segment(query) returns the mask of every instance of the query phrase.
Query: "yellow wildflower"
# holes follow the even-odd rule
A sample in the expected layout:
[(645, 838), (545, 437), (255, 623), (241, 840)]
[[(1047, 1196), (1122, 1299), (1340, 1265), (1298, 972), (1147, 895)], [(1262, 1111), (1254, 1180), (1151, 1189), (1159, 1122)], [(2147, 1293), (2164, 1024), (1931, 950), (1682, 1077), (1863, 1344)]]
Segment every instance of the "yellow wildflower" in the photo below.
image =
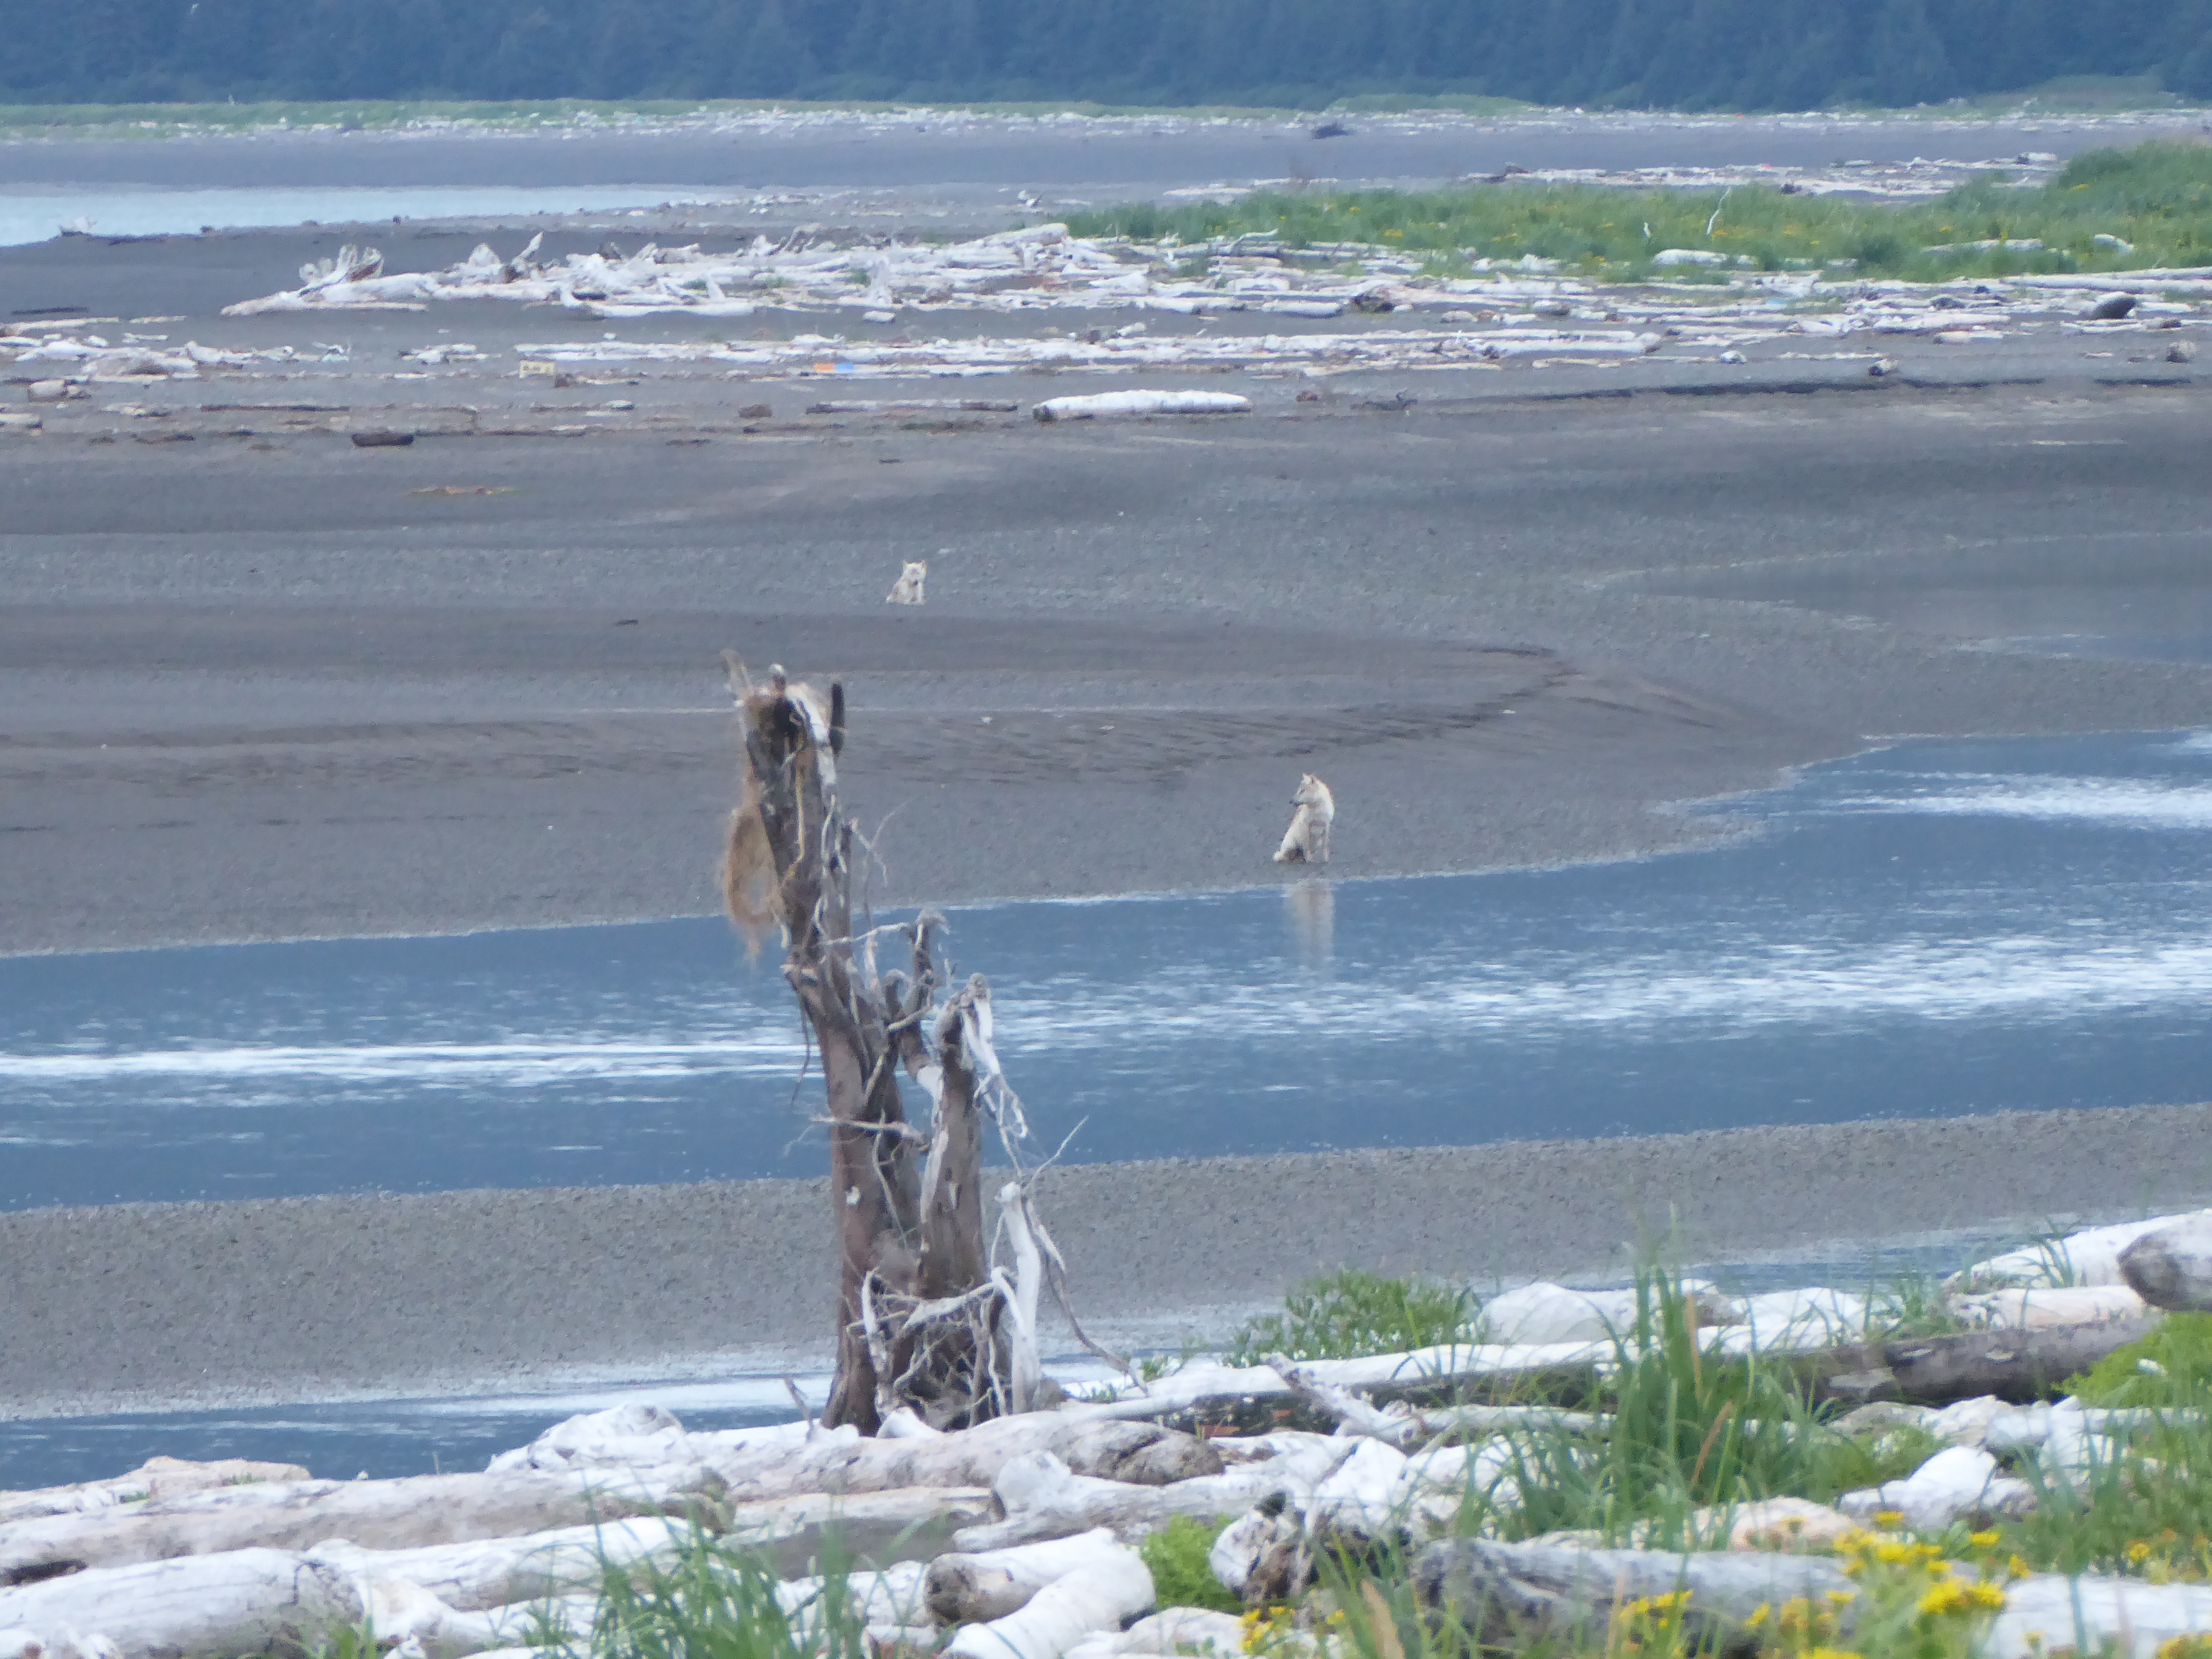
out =
[(1875, 1512), (1872, 1518), (1877, 1527), (1892, 1528), (1901, 1525), (1905, 1518), (1904, 1512), (1893, 1510), (1887, 1510)]
[(2152, 1546), (2148, 1540), (2138, 1539), (2130, 1541), (2123, 1553), (2129, 1564), (2139, 1565), (2152, 1554)]
[(1965, 1593), (1970, 1605), (1974, 1607), (1991, 1611), (2002, 1610), (2008, 1601), (2005, 1593), (1996, 1585), (1985, 1583), (1978, 1583), (1966, 1587)]
[(1972, 1602), (1968, 1588), (1954, 1581), (1940, 1581), (1920, 1598), (1916, 1610), (1923, 1616), (1940, 1616), (1971, 1609)]
[(1977, 1548), (1990, 1549), (1996, 1546), (2001, 1539), (2001, 1533), (1995, 1528), (1970, 1534), (1968, 1541)]

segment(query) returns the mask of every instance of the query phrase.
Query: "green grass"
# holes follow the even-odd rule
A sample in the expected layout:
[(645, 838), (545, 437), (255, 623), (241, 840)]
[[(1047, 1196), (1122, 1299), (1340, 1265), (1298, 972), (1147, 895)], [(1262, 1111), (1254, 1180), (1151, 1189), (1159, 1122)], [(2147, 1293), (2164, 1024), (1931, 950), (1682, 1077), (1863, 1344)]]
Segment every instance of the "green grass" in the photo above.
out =
[[(1127, 204), (1072, 216), (1077, 234), (1199, 242), (1244, 234), (1273, 235), (1291, 249), (1352, 241), (1417, 256), (1501, 259), (1532, 254), (1605, 280), (1719, 280), (1717, 271), (1653, 265), (1652, 256), (1673, 247), (1719, 252), (1742, 268), (1778, 270), (1851, 261), (1854, 274), (1925, 281), (2039, 272), (2114, 270), (2212, 263), (2212, 145), (2157, 143), (2082, 154), (2047, 185), (2020, 189), (1989, 179), (1965, 185), (1933, 201), (1902, 204), (1784, 193), (1768, 186), (1728, 191), (1637, 191), (1592, 185), (1486, 185), (1445, 191), (1260, 192), (1226, 204)], [(2043, 251), (1925, 252), (1929, 246), (1989, 240), (2043, 240)], [(2094, 244), (2100, 233), (2134, 244), (2131, 254)]]
[(607, 1565), (602, 1570), (600, 1610), (592, 1632), (580, 1640), (563, 1639), (544, 1629), (533, 1633), (532, 1644), (580, 1659), (873, 1659), (863, 1626), (851, 1602), (848, 1563), (834, 1534), (824, 1534), (818, 1565), (823, 1582), (820, 1596), (809, 1606), (787, 1614), (777, 1601), (778, 1573), (774, 1556), (760, 1550), (733, 1547), (697, 1532), (673, 1559), (639, 1566)]
[(1480, 1304), (1468, 1288), (1418, 1278), (1391, 1278), (1348, 1268), (1307, 1282), (1286, 1298), (1285, 1312), (1250, 1321), (1231, 1337), (1221, 1352), (1224, 1363), (1239, 1365), (1259, 1364), (1270, 1354), (1279, 1354), (1297, 1361), (1395, 1352), (1470, 1339)]
[(1512, 1476), (1519, 1502), (1463, 1517), (1510, 1539), (1565, 1529), (1595, 1531), (1613, 1542), (1638, 1541), (1658, 1547), (1696, 1547), (1692, 1516), (1698, 1509), (1729, 1509), (1767, 1498), (1793, 1495), (1820, 1502), (1908, 1473), (1936, 1449), (1929, 1437), (1913, 1430), (1852, 1437), (1827, 1426), (1828, 1411), (1815, 1407), (1793, 1370), (1753, 1356), (1731, 1358), (1701, 1352), (1690, 1302), (1672, 1272), (1648, 1267), (1638, 1273), (1637, 1319), (1616, 1338), (1617, 1364), (1582, 1405), (1612, 1417), (1611, 1431), (1596, 1438), (1551, 1429), (1516, 1437)]
[(1218, 1583), (1208, 1562), (1208, 1552), (1231, 1517), (1218, 1517), (1209, 1522), (1176, 1516), (1162, 1529), (1146, 1535), (1138, 1550), (1152, 1576), (1159, 1607), (1192, 1607), (1234, 1613), (1243, 1610), (1239, 1599)]
[(2203, 1405), (2212, 1393), (2212, 1313), (2170, 1313), (2144, 1337), (2114, 1352), (2065, 1386), (2087, 1405), (2118, 1407), (2192, 1407)]

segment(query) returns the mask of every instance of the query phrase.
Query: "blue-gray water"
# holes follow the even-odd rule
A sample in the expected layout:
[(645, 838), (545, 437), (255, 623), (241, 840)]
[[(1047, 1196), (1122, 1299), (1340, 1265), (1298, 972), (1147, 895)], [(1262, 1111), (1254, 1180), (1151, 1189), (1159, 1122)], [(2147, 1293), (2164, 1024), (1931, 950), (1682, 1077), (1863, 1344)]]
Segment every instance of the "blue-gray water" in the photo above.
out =
[[(1079, 1161), (1562, 1137), (2202, 1098), (2212, 1091), (2211, 738), (2157, 735), (1916, 744), (1810, 769), (1784, 789), (1700, 809), (1762, 832), (1713, 850), (1596, 866), (1084, 903), (1029, 902), (957, 910), (951, 940), (959, 971), (986, 969), (995, 987), (1002, 1056), (1030, 1110), (1036, 1146)], [(0, 959), (0, 1206), (811, 1175), (823, 1161), (791, 994), (769, 962), (752, 965), (719, 921)]]

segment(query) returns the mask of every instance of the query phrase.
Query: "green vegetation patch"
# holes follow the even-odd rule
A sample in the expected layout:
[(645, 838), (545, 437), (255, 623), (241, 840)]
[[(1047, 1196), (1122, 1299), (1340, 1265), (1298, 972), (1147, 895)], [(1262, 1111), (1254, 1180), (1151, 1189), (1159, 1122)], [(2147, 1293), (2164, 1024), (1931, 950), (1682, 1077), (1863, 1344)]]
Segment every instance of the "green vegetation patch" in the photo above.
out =
[(1243, 1366), (1262, 1364), (1271, 1353), (1301, 1361), (1403, 1352), (1449, 1342), (1471, 1340), (1479, 1303), (1468, 1288), (1417, 1278), (1393, 1278), (1350, 1268), (1310, 1280), (1285, 1298), (1285, 1312), (1253, 1320), (1231, 1336), (1222, 1352), (1224, 1363)]
[(2212, 1389), (2212, 1313), (2175, 1313), (2168, 1315), (2143, 1338), (2121, 1347), (2065, 1386), (2087, 1406), (2115, 1407), (2176, 1407), (2198, 1405)]
[(1162, 1607), (1190, 1607), (1237, 1613), (1243, 1610), (1240, 1599), (1220, 1583), (1207, 1559), (1214, 1541), (1229, 1523), (1231, 1516), (1203, 1521), (1187, 1516), (1176, 1516), (1161, 1530), (1148, 1534), (1140, 1541), (1138, 1551), (1152, 1576), (1158, 1604)]
[[(1443, 191), (1257, 192), (1227, 204), (1121, 205), (1073, 216), (1076, 234), (1199, 242), (1242, 236), (1272, 238), (1293, 251), (1353, 242), (1432, 258), (1434, 269), (1450, 271), (1471, 258), (1516, 259), (1530, 254), (1603, 280), (1722, 281), (1726, 270), (1850, 269), (1853, 274), (1926, 281), (2035, 273), (2114, 271), (2212, 263), (2212, 145), (2155, 143), (2082, 154), (2049, 183), (2023, 188), (1992, 174), (1925, 202), (1895, 204), (1754, 187), (1714, 192), (1499, 182)], [(1656, 265), (1654, 257), (1672, 249), (1719, 255), (1726, 266)]]

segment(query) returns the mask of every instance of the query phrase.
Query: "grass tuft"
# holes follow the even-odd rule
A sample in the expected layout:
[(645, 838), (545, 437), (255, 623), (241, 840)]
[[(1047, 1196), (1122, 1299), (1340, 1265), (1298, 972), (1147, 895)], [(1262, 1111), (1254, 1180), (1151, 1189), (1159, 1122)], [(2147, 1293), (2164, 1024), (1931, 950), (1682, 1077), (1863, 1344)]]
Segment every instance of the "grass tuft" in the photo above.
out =
[(1231, 1337), (1222, 1351), (1224, 1363), (1239, 1365), (1261, 1364), (1271, 1352), (1300, 1361), (1394, 1352), (1470, 1340), (1480, 1303), (1468, 1288), (1415, 1277), (1392, 1278), (1347, 1268), (1310, 1280), (1285, 1298), (1285, 1312), (1252, 1320)]
[(1139, 1552), (1153, 1578), (1158, 1604), (1162, 1607), (1190, 1607), (1232, 1613), (1243, 1611), (1241, 1601), (1218, 1581), (1207, 1558), (1215, 1540), (1229, 1523), (1230, 1516), (1202, 1521), (1187, 1516), (1173, 1517), (1163, 1529), (1148, 1534), (1139, 1544)]

